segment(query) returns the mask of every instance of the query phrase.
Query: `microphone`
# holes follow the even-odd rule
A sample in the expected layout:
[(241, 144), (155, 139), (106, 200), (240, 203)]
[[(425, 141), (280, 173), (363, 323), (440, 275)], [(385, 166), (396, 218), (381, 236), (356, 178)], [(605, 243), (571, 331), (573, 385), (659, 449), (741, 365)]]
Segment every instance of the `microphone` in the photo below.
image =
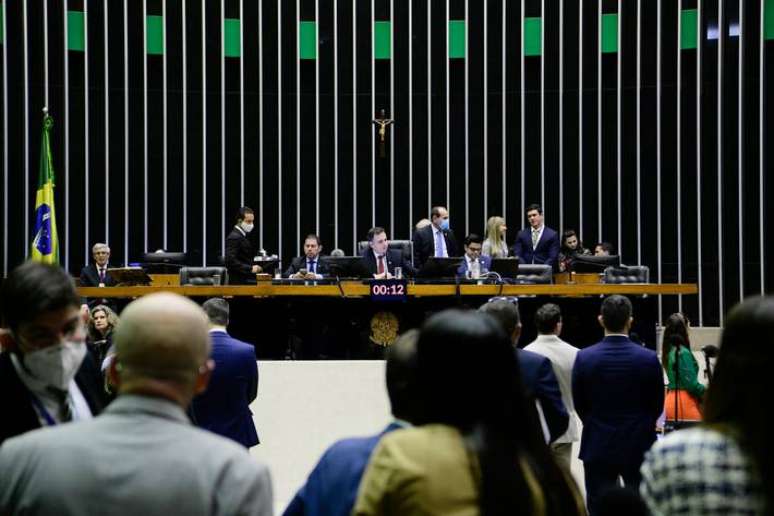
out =
[(719, 352), (719, 348), (717, 346), (713, 345), (707, 345), (703, 347), (702, 346), (701, 350), (705, 355), (708, 358), (716, 358)]

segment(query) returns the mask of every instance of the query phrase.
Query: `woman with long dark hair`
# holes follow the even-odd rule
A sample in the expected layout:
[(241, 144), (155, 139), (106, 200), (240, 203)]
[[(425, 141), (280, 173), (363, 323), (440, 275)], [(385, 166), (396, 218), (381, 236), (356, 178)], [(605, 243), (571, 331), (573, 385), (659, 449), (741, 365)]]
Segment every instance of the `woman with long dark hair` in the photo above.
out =
[(362, 482), (353, 514), (359, 515), (382, 514), (473, 514), (496, 515), (502, 514), (571, 515), (584, 513), (583, 503), (574, 484), (553, 461), (540, 429), (534, 404), (526, 398), (521, 382), (517, 360), (509, 339), (494, 319), (485, 314), (450, 310), (431, 317), (422, 328), (417, 346), (419, 400), (422, 407), (421, 426), (397, 431), (383, 438), (373, 455)]
[(758, 297), (746, 301), (733, 308), (727, 318), (713, 379), (707, 391), (703, 425), (672, 433), (656, 444), (647, 455), (642, 470), (641, 492), (653, 514), (681, 514), (774, 515), (774, 442), (771, 438), (770, 403), (766, 403), (771, 365), (774, 361), (774, 297)]
[(558, 260), (559, 268), (560, 272), (569, 272), (572, 267), (572, 262), (577, 255), (589, 255), (592, 253), (584, 247), (574, 229), (569, 229), (563, 232)]
[(662, 344), (661, 362), (668, 377), (667, 395), (665, 399), (665, 412), (667, 421), (698, 421), (702, 419), (700, 407), (706, 387), (698, 380), (699, 365), (691, 350), (689, 335), (690, 322), (682, 313), (674, 313), (667, 318), (664, 325)]

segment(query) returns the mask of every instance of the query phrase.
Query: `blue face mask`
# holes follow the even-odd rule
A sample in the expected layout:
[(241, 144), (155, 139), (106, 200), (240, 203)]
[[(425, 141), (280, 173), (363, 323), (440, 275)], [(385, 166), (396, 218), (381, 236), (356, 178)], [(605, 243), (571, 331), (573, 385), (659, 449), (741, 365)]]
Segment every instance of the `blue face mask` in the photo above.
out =
[(450, 226), (449, 224), (449, 220), (448, 218), (446, 219), (442, 219), (440, 223), (440, 226), (441, 230), (446, 231), (448, 231)]

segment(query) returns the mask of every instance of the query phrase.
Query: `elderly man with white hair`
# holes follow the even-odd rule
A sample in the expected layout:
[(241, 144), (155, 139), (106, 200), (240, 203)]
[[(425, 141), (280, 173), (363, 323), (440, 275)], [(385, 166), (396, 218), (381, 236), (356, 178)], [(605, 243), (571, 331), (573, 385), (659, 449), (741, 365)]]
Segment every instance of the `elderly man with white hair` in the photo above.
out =
[(124, 311), (115, 333), (116, 359), (108, 371), (120, 394), (100, 416), (88, 421), (32, 432), (6, 441), (0, 449), (0, 514), (48, 514), (71, 515), (108, 513), (117, 515), (148, 516), (174, 514), (197, 515), (272, 514), (272, 495), (270, 475), (266, 467), (254, 459), (237, 443), (192, 426), (185, 412), (193, 397), (206, 389), (212, 370), (208, 320), (201, 308), (188, 299), (169, 293), (158, 293), (144, 297), (130, 304)]
[(110, 253), (110, 248), (107, 244), (101, 243), (96, 243), (92, 248), (92, 254), (94, 262), (87, 265), (81, 270), (80, 279), (80, 285), (86, 287), (98, 287), (113, 286), (115, 282), (108, 272)]

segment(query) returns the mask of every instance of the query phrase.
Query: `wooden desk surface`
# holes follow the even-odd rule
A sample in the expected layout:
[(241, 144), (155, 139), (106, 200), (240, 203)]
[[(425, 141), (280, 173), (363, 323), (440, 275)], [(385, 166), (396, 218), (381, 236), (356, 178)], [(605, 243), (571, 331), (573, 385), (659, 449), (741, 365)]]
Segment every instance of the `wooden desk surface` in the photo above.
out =
[[(189, 286), (169, 285), (101, 288), (97, 287), (78, 287), (79, 295), (87, 297), (114, 298), (132, 298), (163, 291), (176, 293), (189, 297), (241, 296), (264, 297), (297, 296), (332, 297), (368, 297), (370, 287), (360, 282), (341, 282), (341, 289), (336, 285), (274, 285), (267, 282), (256, 285), (242, 286)], [(696, 284), (584, 284), (518, 285), (460, 285), (460, 294), (468, 296), (563, 296), (574, 297), (616, 294), (637, 295), (690, 295), (699, 293)], [(456, 285), (409, 284), (408, 295), (414, 297), (454, 296), (456, 292)]]

